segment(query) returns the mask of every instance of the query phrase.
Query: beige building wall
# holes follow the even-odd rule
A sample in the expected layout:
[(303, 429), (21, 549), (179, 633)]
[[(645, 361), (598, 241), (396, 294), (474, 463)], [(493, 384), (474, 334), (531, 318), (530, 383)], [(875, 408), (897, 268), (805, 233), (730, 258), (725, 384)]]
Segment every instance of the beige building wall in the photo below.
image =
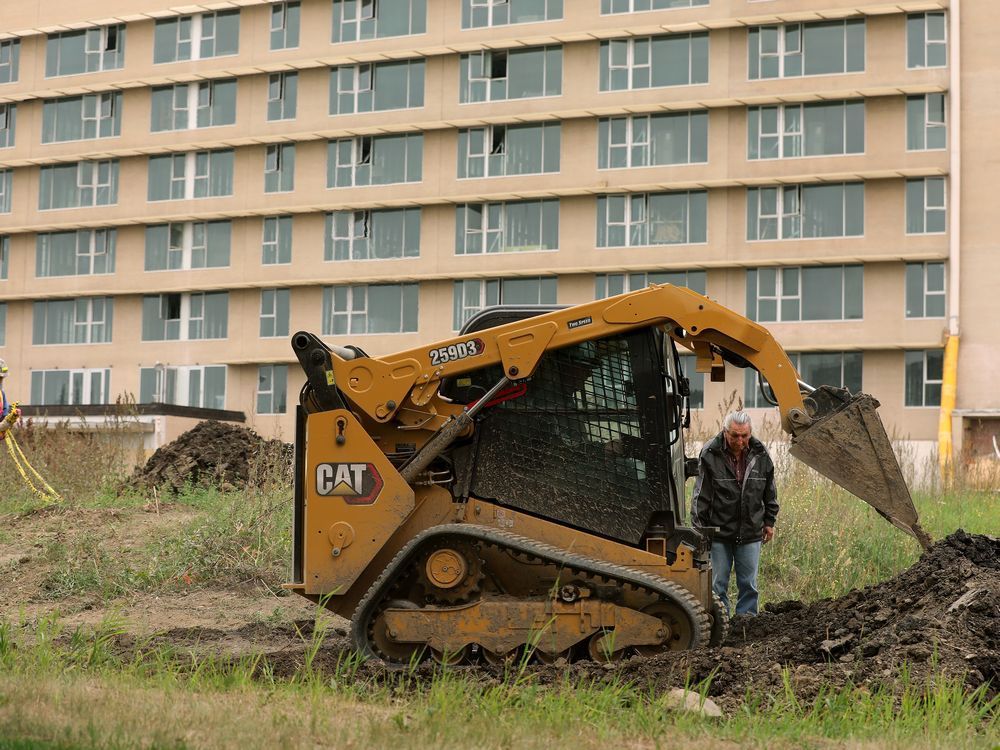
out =
[[(938, 407), (905, 405), (904, 350), (940, 351), (947, 333), (948, 318), (906, 318), (905, 263), (961, 261), (958, 407), (974, 413), (1000, 412), (1000, 396), (991, 379), (1000, 362), (993, 281), (1000, 271), (992, 187), (999, 148), (990, 136), (1000, 113), (995, 95), (1000, 70), (989, 30), (1000, 24), (1000, 8), (990, 0), (961, 0), (961, 33), (948, 41), (960, 47), (960, 65), (909, 70), (906, 64), (907, 13), (950, 9), (947, 0), (860, 4), (847, 0), (710, 0), (707, 6), (602, 16), (599, 0), (565, 0), (562, 20), (462, 30), (457, 0), (427, 0), (426, 34), (331, 44), (332, 1), (303, 0), (299, 47), (272, 51), (269, 47), (270, 2), (231, 0), (210, 9), (241, 8), (239, 54), (193, 61), (153, 65), (154, 19), (199, 11), (151, 0), (55, 1), (6, 7), (0, 11), (0, 39), (20, 39), (18, 79), (0, 86), (0, 103), (16, 104), (16, 142), (0, 152), (0, 169), (12, 169), (11, 211), (0, 215), (0, 234), (9, 237), (7, 278), (0, 281), (7, 318), (0, 353), (11, 367), (10, 394), (27, 402), (32, 371), (109, 368), (112, 394), (139, 393), (141, 367), (227, 365), (225, 408), (245, 411), (251, 425), (266, 435), (292, 436), (294, 405), (302, 379), (286, 337), (260, 337), (261, 289), (290, 289), (289, 330), (322, 331), (323, 287), (335, 284), (419, 283), (419, 310), (414, 333), (327, 337), (378, 355), (451, 336), (453, 285), (459, 279), (558, 276), (558, 304), (593, 300), (596, 274), (703, 269), (708, 295), (747, 315), (746, 269), (821, 265), (864, 264), (863, 317), (859, 320), (767, 324), (789, 352), (863, 352), (863, 388), (881, 399), (892, 434), (926, 442), (937, 439)], [(864, 234), (857, 238), (747, 241), (747, 188), (818, 182), (864, 183)], [(842, 99), (865, 101), (865, 145), (860, 155), (748, 160), (748, 106)], [(761, 80), (748, 77), (748, 26), (845, 18), (866, 19), (864, 72)], [(706, 163), (621, 169), (598, 169), (598, 117), (688, 110), (708, 112), (708, 159)], [(707, 190), (707, 233), (702, 243), (615, 248), (597, 247), (598, 194)], [(600, 41), (669, 33), (709, 33), (708, 83), (600, 93)], [(559, 200), (559, 247), (554, 250), (460, 256), (455, 253), (456, 203), (529, 199)], [(474, 179), (457, 178), (459, 128), (540, 121), (560, 122), (560, 167), (553, 173)], [(459, 103), (461, 53), (539, 45), (562, 46), (562, 93), (556, 96), (483, 103)], [(331, 211), (421, 206), (419, 257), (372, 261), (324, 261), (325, 213)], [(414, 183), (328, 189), (327, 140), (399, 132), (423, 133), (422, 179)], [(416, 108), (338, 116), (329, 115), (330, 66), (412, 58), (425, 59), (424, 104)], [(223, 268), (145, 271), (145, 229), (152, 224), (215, 219), (231, 220), (230, 264)], [(148, 156), (225, 148), (234, 149), (233, 195), (225, 197), (148, 202)], [(143, 295), (229, 291), (227, 336), (223, 340), (142, 341)], [(237, 78), (236, 116), (233, 125), (156, 133), (150, 132), (152, 88), (160, 85)], [(122, 69), (53, 78), (44, 76), (47, 34), (111, 22), (127, 24), (125, 63)], [(34, 302), (92, 296), (114, 297), (113, 340), (108, 344), (32, 345)], [(36, 278), (36, 236), (42, 232), (117, 227), (115, 273)], [(42, 144), (43, 100), (119, 89), (123, 93), (120, 137)], [(40, 169), (82, 159), (118, 159), (119, 189), (115, 205), (39, 211)], [(907, 178), (949, 176), (961, 158), (960, 210), (949, 204), (950, 233), (906, 234), (905, 199)], [(962, 132), (948, 128), (950, 149), (909, 151), (906, 142), (906, 95), (961, 91)], [(288, 365), (287, 408), (284, 414), (256, 414), (258, 365)], [(295, 143), (294, 191), (265, 194), (263, 165), (268, 144)], [(294, 120), (266, 120), (269, 74), (298, 71), (298, 107)], [(293, 215), (291, 263), (262, 264), (263, 216)], [(719, 400), (745, 396), (742, 373), (733, 370), (725, 384), (707, 384), (703, 420), (713, 420)]]

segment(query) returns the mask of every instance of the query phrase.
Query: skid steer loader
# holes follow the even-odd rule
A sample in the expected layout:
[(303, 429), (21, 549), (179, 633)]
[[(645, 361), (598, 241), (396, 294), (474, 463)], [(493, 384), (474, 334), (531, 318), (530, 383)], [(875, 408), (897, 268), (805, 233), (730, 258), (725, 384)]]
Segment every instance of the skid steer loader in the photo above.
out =
[(527, 652), (544, 663), (561, 658), (609, 659), (718, 644), (726, 637), (727, 615), (711, 592), (710, 531), (685, 526), (684, 483), (694, 469), (683, 450), (689, 386), (680, 369), (678, 348), (696, 354), (698, 370), (720, 375), (726, 362), (758, 370), (773, 395), (795, 456), (874, 506), (887, 519), (928, 545), (872, 397), (826, 386), (814, 389), (800, 381), (789, 359), (767, 330), (700, 294), (669, 284), (569, 308), (497, 307), (480, 312), (454, 338), (385, 357), (370, 357), (355, 345), (329, 346), (307, 331), (294, 334), (291, 344), (307, 376), (297, 411), (292, 590), (350, 618), (353, 643), (364, 656), (402, 665), (429, 656), (446, 665), (479, 658), (495, 664)]

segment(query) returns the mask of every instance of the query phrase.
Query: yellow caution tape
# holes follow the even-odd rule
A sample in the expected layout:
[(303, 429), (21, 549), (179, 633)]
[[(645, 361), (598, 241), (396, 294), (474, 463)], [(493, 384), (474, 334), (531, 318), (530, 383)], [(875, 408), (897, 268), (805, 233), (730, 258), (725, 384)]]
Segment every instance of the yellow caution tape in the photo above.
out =
[[(22, 478), (31, 489), (38, 497), (47, 502), (62, 502), (63, 498), (44, 479), (31, 465), (26, 458), (15, 438), (12, 430), (7, 430), (5, 441), (7, 445), (8, 452)], [(32, 480), (25, 468), (37, 479), (43, 489), (39, 489)]]

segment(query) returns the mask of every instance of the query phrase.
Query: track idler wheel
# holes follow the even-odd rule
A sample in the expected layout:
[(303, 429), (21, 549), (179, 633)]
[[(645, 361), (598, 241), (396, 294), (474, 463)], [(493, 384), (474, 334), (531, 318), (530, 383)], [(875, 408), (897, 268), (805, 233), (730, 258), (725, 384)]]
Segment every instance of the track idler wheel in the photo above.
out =
[[(413, 661), (421, 661), (424, 657), (425, 644), (400, 642), (393, 639), (385, 621), (384, 611), (376, 615), (370, 626), (370, 642), (377, 651), (378, 656), (389, 663), (398, 665), (411, 663)], [(396, 600), (388, 602), (386, 609), (418, 609), (416, 604), (406, 600)]]
[(659, 617), (663, 623), (664, 631), (664, 641), (662, 645), (654, 646), (637, 646), (636, 650), (640, 655), (651, 656), (666, 650), (686, 650), (695, 647), (707, 634), (702, 635), (699, 631), (699, 624), (691, 618), (679, 602), (661, 601), (645, 607), (642, 612)]

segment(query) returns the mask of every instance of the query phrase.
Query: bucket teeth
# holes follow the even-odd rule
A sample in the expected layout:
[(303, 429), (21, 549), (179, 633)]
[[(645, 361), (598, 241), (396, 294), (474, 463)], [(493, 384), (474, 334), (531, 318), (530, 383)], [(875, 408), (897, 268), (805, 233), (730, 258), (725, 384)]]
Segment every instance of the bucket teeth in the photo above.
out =
[[(866, 394), (858, 394), (844, 403), (841, 399), (821, 398), (814, 400), (828, 405), (830, 410), (815, 414), (813, 423), (793, 437), (790, 451), (792, 455), (870, 505), (894, 525), (915, 537), (925, 549), (931, 545), (930, 537), (919, 525), (917, 512), (883, 424), (877, 412), (878, 401)], [(825, 386), (817, 391), (822, 397)]]

